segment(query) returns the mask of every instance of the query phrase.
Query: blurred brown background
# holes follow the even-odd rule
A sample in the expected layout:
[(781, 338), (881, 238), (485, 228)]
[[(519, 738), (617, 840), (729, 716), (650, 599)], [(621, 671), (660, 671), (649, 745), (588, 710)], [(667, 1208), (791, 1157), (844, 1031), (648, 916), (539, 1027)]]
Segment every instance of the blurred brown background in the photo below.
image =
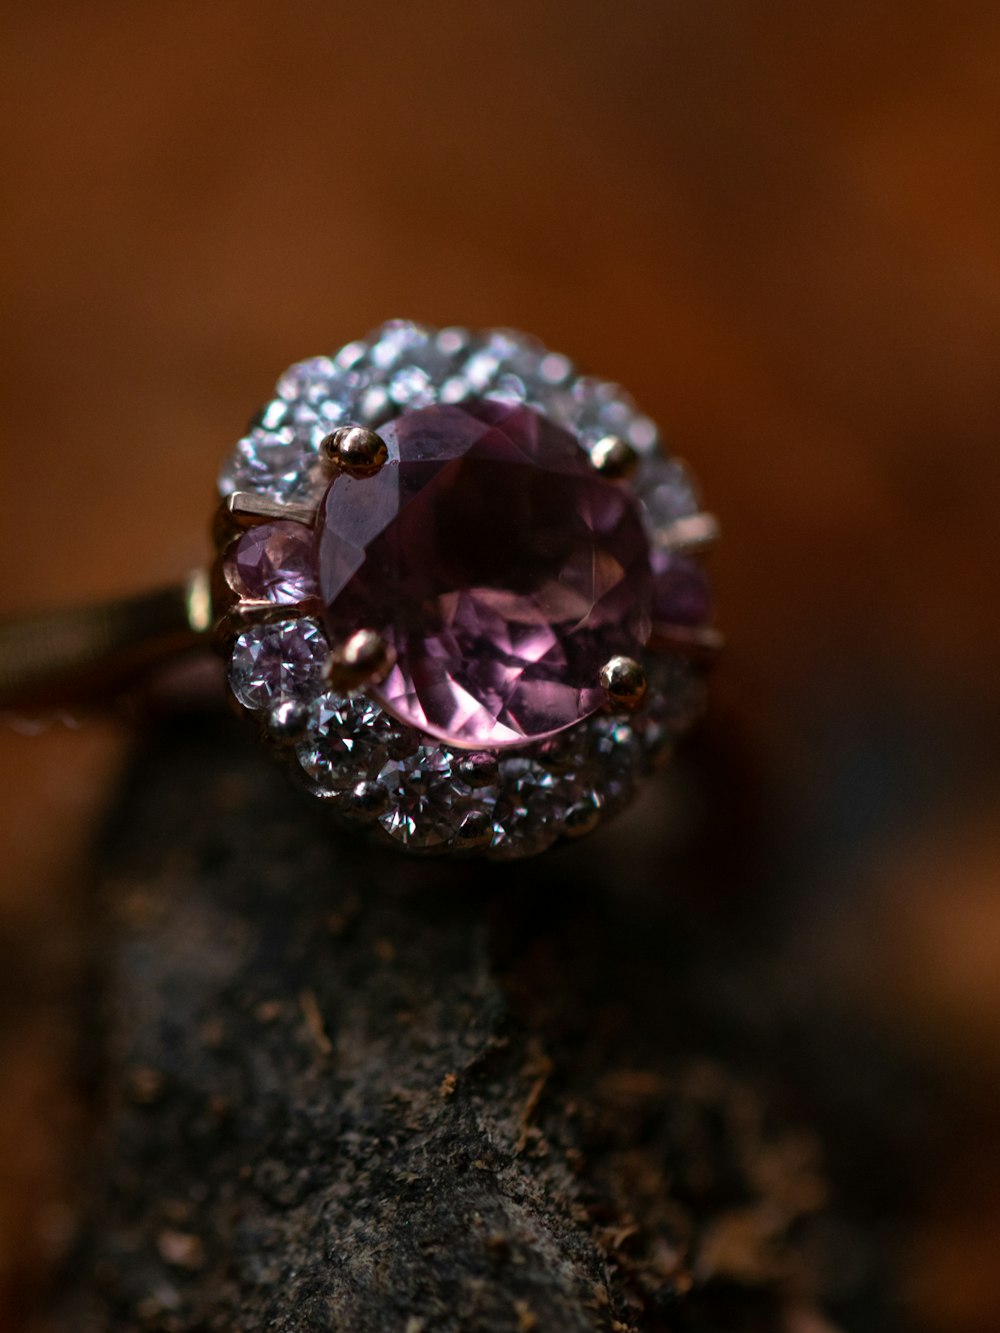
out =
[[(336, 346), (389, 316), (527, 328), (590, 369), (624, 381), (695, 467), (726, 534), (714, 563), (729, 649), (718, 679), (716, 709), (743, 730), (759, 776), (760, 816), (819, 986), (839, 988), (948, 1089), (957, 1089), (954, 1160), (928, 1181), (899, 1240), (899, 1292), (920, 1327), (961, 1333), (1000, 1326), (1000, 1165), (992, 1104), (1000, 1024), (999, 631), (993, 534), (1000, 491), (1000, 9), (994, 4), (894, 0), (684, 4), (671, 0), (401, 4), (178, 0), (164, 5), (41, 1), (4, 7), (0, 81), (2, 310), (3, 611), (141, 588), (200, 563), (217, 464), (287, 362)], [(124, 733), (106, 723), (2, 737), (0, 1000), (7, 1015), (0, 1034), (0, 1327), (22, 1328), (25, 1302), (72, 1229), (71, 1170), (83, 1136), (70, 1059), (77, 1038), (70, 1001), (87, 913), (84, 865), (120, 760)]]

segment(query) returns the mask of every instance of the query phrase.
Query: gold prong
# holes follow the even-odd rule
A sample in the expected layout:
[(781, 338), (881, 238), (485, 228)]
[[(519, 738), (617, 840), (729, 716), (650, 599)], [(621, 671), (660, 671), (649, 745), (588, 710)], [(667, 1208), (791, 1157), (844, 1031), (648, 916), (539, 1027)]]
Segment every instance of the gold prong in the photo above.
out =
[(267, 716), (267, 730), (274, 741), (281, 745), (286, 746), (295, 744), (304, 737), (309, 721), (309, 708), (297, 700), (283, 699), (273, 706)]
[(602, 813), (600, 805), (592, 801), (583, 801), (571, 807), (566, 813), (563, 823), (563, 834), (568, 838), (577, 838), (585, 836), (594, 830), (601, 821)]
[(253, 626), (296, 619), (313, 611), (313, 603), (277, 603), (265, 600), (242, 599), (233, 602), (218, 618), (214, 627), (213, 636), (217, 644), (225, 645)]
[(482, 850), (491, 844), (493, 833), (493, 823), (491, 815), (485, 810), (477, 807), (468, 810), (463, 817), (455, 834), (455, 846), (457, 850), (468, 851)]
[(360, 426), (340, 427), (322, 439), (320, 447), (321, 454), (328, 463), (352, 478), (363, 479), (375, 475), (388, 460), (388, 450), (386, 444), (377, 433)]
[(499, 767), (496, 754), (484, 751), (468, 752), (458, 760), (457, 768), (460, 778), (473, 789), (493, 786), (499, 779)]
[(711, 627), (696, 627), (655, 624), (647, 646), (654, 652), (673, 652), (698, 660), (709, 660), (715, 657), (724, 645), (724, 638), (719, 631)]
[(277, 520), (286, 520), (311, 525), (315, 520), (317, 512), (316, 506), (304, 504), (280, 503), (267, 496), (251, 492), (234, 492), (224, 499), (225, 514), (239, 527), (248, 527)]
[(340, 798), (341, 809), (352, 818), (361, 822), (373, 823), (388, 810), (389, 802), (389, 793), (382, 785), (375, 781), (362, 781)]
[(326, 678), (334, 690), (349, 692), (355, 691), (367, 685), (377, 684), (386, 678), (395, 660), (395, 654), (383, 637), (374, 630), (362, 629), (357, 631), (331, 653), (325, 669)]
[(595, 468), (608, 478), (614, 480), (625, 479), (632, 475), (639, 461), (638, 454), (624, 439), (615, 435), (607, 435), (598, 440), (590, 450), (591, 460)]
[(719, 524), (714, 515), (706, 512), (700, 512), (675, 520), (655, 535), (656, 545), (665, 550), (678, 551), (695, 551), (704, 549), (715, 543), (719, 536)]
[(632, 658), (619, 655), (608, 660), (600, 670), (600, 683), (607, 695), (609, 703), (615, 707), (634, 709), (640, 706), (645, 696), (647, 688), (646, 674), (641, 664)]

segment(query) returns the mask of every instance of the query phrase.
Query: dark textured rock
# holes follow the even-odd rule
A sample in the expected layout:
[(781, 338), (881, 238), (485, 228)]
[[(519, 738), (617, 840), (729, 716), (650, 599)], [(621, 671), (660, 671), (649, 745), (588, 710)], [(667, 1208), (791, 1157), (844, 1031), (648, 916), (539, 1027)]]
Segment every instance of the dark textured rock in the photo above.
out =
[[(524, 868), (409, 861), (330, 831), (317, 811), (223, 724), (200, 719), (161, 728), (138, 758), (109, 838), (101, 877), (117, 950), (109, 986), (110, 1102), (94, 1167), (91, 1214), (60, 1305), (60, 1326), (76, 1333), (212, 1330), (378, 1333), (670, 1330), (805, 1331), (822, 1298), (833, 1217), (817, 1134), (789, 1118), (773, 1052), (781, 1043), (746, 909), (706, 899), (700, 877), (721, 872), (699, 812), (709, 809), (698, 773), (682, 770), (619, 829)], [(752, 867), (752, 851), (730, 825), (728, 855)]]

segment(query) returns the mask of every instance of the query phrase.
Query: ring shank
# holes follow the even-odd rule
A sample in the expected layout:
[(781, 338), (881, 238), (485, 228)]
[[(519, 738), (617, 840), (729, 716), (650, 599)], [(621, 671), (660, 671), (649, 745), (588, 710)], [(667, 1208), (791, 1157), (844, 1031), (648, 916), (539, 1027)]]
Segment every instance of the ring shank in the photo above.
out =
[(211, 624), (211, 602), (207, 574), (199, 571), (180, 585), (97, 605), (10, 617), (0, 621), (0, 709), (12, 710), (92, 702), (114, 695), (150, 669), (203, 643)]

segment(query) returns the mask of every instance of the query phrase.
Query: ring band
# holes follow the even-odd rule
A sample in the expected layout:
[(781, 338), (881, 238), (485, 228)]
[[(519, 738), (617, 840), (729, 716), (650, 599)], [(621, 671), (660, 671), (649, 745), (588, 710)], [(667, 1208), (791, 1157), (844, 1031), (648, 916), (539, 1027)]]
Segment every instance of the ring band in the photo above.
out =
[(0, 621), (0, 711), (30, 710), (52, 706), (81, 704), (105, 698), (131, 686), (142, 674), (177, 655), (206, 644), (213, 624), (209, 572), (200, 570), (176, 586), (90, 606), (22, 615)]

